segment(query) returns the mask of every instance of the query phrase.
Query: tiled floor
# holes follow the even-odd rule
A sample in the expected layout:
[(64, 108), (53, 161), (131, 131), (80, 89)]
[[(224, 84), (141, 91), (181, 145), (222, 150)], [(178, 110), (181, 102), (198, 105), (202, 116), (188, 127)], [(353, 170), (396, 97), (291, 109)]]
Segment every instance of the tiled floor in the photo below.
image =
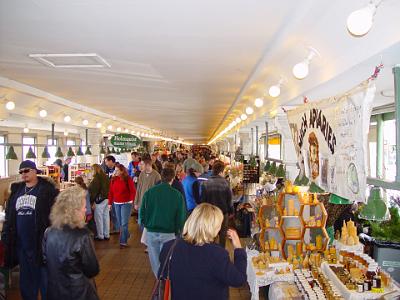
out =
[[(95, 279), (97, 286), (99, 295), (101, 300), (144, 299), (149, 299), (155, 280), (154, 276), (151, 271), (148, 256), (144, 251), (144, 247), (140, 242), (138, 227), (135, 222), (131, 222), (130, 227), (132, 234), (132, 239), (129, 241), (130, 247), (126, 249), (119, 249), (118, 238), (116, 235), (112, 235), (110, 241), (106, 242), (95, 242), (97, 256), (100, 263), (100, 273)], [(230, 299), (237, 300), (241, 300), (250, 299), (249, 288), (246, 286), (242, 288), (230, 290)], [(8, 291), (7, 300), (19, 300), (20, 298), (17, 284), (18, 280), (17, 276), (13, 276), (13, 287)]]

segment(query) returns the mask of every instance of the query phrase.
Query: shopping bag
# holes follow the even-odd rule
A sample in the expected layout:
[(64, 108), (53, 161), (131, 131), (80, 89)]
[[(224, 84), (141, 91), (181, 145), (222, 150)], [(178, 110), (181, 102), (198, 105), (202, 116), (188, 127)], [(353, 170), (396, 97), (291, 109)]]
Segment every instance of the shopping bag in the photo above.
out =
[(147, 246), (147, 229), (145, 228), (144, 227), (141, 238), (141, 243)]

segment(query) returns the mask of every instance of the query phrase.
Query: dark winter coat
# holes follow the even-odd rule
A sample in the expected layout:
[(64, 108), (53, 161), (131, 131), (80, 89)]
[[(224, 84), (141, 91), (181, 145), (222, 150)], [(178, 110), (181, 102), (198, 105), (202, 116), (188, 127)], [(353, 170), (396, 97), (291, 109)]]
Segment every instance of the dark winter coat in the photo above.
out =
[[(39, 190), (36, 204), (35, 213), (36, 230), (35, 237), (35, 244), (36, 262), (38, 265), (42, 264), (42, 240), (46, 228), (50, 226), (50, 222), (49, 217), (52, 205), (54, 204), (55, 199), (58, 194), (58, 191), (53, 183), (46, 179), (38, 176), (38, 188)], [(4, 264), (6, 268), (12, 268), (19, 264), (16, 246), (17, 241), (16, 218), (16, 206), (17, 196), (25, 187), (25, 182), (18, 182), (11, 185), (11, 193), (6, 205), (5, 216), (5, 220), (3, 227), (1, 239), (5, 246), (5, 262)]]

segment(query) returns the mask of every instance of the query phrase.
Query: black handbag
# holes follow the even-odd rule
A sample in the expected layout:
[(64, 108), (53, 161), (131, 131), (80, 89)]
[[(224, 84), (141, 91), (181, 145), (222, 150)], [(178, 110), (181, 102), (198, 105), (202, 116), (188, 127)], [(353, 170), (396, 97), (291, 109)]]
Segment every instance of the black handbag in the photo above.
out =
[[(165, 260), (162, 266), (161, 271), (155, 284), (151, 295), (151, 300), (168, 300), (172, 298), (170, 296), (171, 292), (171, 288), (169, 276), (170, 268), (170, 261), (171, 261), (174, 249), (178, 241), (178, 237), (174, 242), (169, 250)], [(166, 276), (164, 276), (165, 269), (168, 265), (168, 268)]]
[(95, 204), (99, 204), (103, 202), (105, 199), (106, 201), (106, 199), (102, 197), (101, 193), (99, 193), (99, 194), (95, 199), (95, 201), (94, 199)]

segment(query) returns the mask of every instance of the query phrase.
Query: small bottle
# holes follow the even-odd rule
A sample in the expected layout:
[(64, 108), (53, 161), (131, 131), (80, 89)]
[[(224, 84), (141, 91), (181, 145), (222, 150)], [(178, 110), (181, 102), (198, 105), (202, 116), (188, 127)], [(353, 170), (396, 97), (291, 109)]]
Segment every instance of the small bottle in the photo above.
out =
[(364, 281), (364, 291), (370, 291), (372, 287), (372, 283), (371, 280), (367, 279)]
[(357, 284), (357, 292), (359, 293), (363, 293), (364, 291), (364, 282), (362, 281), (358, 281)]
[(373, 279), (372, 283), (372, 287), (378, 289), (380, 289), (382, 286), (381, 277), (377, 274), (376, 274)]
[(371, 263), (368, 267), (368, 269), (366, 275), (367, 279), (368, 279), (372, 282), (373, 279), (376, 274), (376, 267), (372, 264)]

